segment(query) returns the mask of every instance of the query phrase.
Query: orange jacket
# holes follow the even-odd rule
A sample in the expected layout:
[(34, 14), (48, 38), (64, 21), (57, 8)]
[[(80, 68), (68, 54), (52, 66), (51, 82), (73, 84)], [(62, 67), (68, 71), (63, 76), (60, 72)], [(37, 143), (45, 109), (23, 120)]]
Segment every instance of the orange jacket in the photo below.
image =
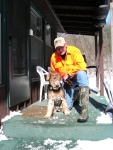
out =
[(79, 49), (73, 46), (67, 46), (67, 53), (65, 59), (63, 59), (59, 54), (58, 56), (57, 52), (54, 52), (51, 57), (51, 59), (50, 66), (52, 71), (56, 71), (60, 73), (62, 76), (62, 77), (66, 74), (70, 74), (68, 75), (72, 76), (78, 72), (80, 70), (87, 70), (86, 68), (86, 64), (82, 55)]

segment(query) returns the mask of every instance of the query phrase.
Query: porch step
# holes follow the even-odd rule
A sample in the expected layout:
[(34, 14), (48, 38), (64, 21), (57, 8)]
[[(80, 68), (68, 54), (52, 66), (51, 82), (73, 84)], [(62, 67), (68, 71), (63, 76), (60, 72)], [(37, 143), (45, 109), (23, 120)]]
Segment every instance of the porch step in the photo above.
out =
[[(15, 149), (18, 150), (22, 149), (23, 150), (29, 147), (29, 150), (30, 150), (30, 146), (35, 147), (39, 147), (37, 146), (43, 147), (44, 150), (48, 149), (52, 149), (51, 144), (47, 145), (44, 145), (45, 141), (49, 140), (62, 141), (70, 141), (70, 144), (67, 144), (67, 148), (71, 147), (71, 148), (75, 146), (77, 140), (91, 140), (95, 141), (102, 140), (108, 138), (113, 138), (113, 134), (112, 133), (113, 129), (112, 124), (97, 124), (96, 119), (100, 115), (100, 111), (104, 111), (107, 105), (107, 101), (106, 101), (105, 97), (96, 96), (95, 94), (91, 94), (90, 96), (89, 105), (89, 118), (88, 122), (84, 123), (79, 123), (76, 121), (80, 111), (80, 107), (78, 106), (74, 106), (71, 112), (71, 116), (66, 116), (60, 112), (56, 113), (50, 120), (43, 119), (42, 113), (44, 116), (43, 110), (42, 108), (46, 109), (45, 108), (47, 101), (45, 100), (41, 102), (37, 102), (32, 105), (24, 110), (25, 111), (22, 111), (23, 115), (16, 116), (7, 121), (3, 123), (4, 128), (4, 132), (5, 136), (10, 140), (6, 141), (1, 141), (0, 144), (0, 149), (5, 150), (4, 147), (9, 146), (7, 147), (12, 147), (11, 150)], [(41, 114), (38, 110), (40, 107), (42, 110)]]
[(100, 91), (101, 90), (97, 87), (93, 88), (89, 88), (91, 92), (96, 93), (94, 94), (98, 94)]

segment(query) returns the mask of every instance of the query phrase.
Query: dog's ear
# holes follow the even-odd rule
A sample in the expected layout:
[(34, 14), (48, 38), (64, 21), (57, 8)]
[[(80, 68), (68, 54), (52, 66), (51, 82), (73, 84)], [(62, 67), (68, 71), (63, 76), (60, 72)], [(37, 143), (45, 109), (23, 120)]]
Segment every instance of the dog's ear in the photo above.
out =
[(49, 72), (46, 76), (46, 80), (49, 81), (50, 77), (50, 73)]

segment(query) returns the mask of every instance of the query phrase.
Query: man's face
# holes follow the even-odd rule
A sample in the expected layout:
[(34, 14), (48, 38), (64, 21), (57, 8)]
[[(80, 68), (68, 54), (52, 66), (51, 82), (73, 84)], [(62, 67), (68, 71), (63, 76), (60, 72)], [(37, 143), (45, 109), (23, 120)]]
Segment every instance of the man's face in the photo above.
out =
[(60, 55), (64, 55), (67, 51), (67, 47), (66, 43), (63, 47), (61, 46), (60, 46), (56, 48), (56, 52)]

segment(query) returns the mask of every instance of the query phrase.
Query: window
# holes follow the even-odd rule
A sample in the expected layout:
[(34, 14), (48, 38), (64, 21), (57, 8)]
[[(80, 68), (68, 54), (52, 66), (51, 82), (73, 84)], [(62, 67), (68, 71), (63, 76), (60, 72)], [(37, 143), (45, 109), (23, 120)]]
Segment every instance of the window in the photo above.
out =
[(46, 22), (45, 23), (45, 42), (49, 45), (51, 45), (51, 29), (50, 25)]
[(31, 9), (31, 27), (30, 27), (33, 33), (32, 34), (36, 36), (41, 39), (42, 39), (42, 19), (40, 15), (32, 8)]
[[(26, 76), (27, 74), (27, 17), (26, 19), (27, 8), (26, 4), (21, 0), (17, 1), (13, 0), (12, 11), (12, 15), (11, 13), (12, 18), (12, 22), (10, 21), (12, 28), (12, 61), (11, 59), (12, 63), (12, 71), (13, 77)], [(21, 11), (18, 11), (19, 8), (21, 8)]]

